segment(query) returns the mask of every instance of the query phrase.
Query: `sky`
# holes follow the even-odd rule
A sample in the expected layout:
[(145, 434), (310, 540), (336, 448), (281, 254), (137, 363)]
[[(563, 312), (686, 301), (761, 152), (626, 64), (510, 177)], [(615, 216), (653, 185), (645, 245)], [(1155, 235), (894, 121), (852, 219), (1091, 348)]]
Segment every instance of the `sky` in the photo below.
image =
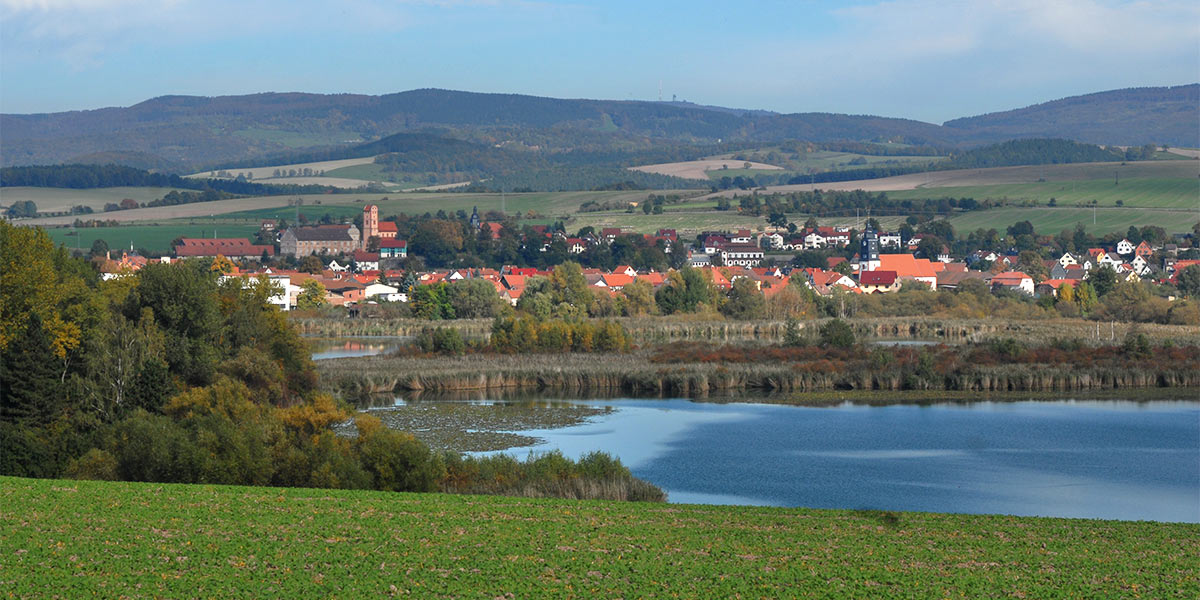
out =
[(904, 0), (719, 2), (460, 0), (264, 0), (0, 0), (0, 113), (35, 113), (126, 106), (167, 94), (214, 96), (274, 91), (381, 94), (425, 87), (558, 97), (653, 100), (662, 99), (785, 112), (830, 112), (910, 118), (934, 123), (1086, 93), (1129, 87), (1176, 85), (1200, 81), (1200, 3), (1193, 0)]

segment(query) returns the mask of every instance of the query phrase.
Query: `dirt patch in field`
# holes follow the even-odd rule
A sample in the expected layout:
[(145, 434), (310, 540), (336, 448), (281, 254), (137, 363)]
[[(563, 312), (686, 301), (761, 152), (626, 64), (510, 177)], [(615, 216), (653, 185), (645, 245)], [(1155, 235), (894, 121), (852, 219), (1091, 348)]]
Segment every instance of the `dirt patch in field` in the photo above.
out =
[(1167, 152), (1178, 155), (1193, 158), (1200, 158), (1200, 149), (1189, 149), (1169, 148)]
[(367, 180), (332, 177), (289, 177), (285, 178), (277, 178), (255, 179), (254, 183), (289, 185), (321, 185), (345, 189), (353, 189), (365, 186), (371, 182)]
[(463, 181), (465, 182), (452, 183), (418, 187), (405, 190), (406, 191), (418, 191), (422, 192), (429, 191), (435, 191), (459, 188), (467, 186), (471, 184), (471, 181)]
[[(308, 168), (318, 171), (329, 171), (340, 168), (365, 164), (370, 164), (374, 162), (374, 157), (346, 159), (295, 164), (274, 166), (236, 168), (224, 169), (235, 175), (242, 173), (250, 173), (255, 180), (272, 178), (275, 170), (286, 171), (291, 169), (300, 170)], [(215, 171), (205, 171), (185, 176), (191, 178), (206, 178), (215, 177)], [(289, 178), (294, 181), (299, 178)]]
[(735, 160), (731, 159), (707, 159), (703, 160), (647, 165), (630, 168), (632, 170), (691, 179), (708, 180), (706, 172), (725, 169), (742, 169), (746, 168), (764, 170), (783, 170), (782, 167), (761, 163)]

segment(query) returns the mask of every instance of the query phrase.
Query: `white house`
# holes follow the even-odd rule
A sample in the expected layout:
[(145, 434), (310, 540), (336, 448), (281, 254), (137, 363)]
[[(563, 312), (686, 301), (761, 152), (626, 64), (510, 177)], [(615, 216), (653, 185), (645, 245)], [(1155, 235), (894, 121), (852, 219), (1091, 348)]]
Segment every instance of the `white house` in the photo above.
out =
[(1121, 241), (1117, 243), (1116, 248), (1117, 254), (1121, 255), (1125, 255), (1132, 254), (1135, 249), (1135, 245), (1126, 239), (1122, 239)]
[(1143, 256), (1137, 255), (1128, 263), (1134, 272), (1143, 277), (1147, 275), (1151, 272), (1149, 265)]
[(336, 260), (332, 260), (328, 265), (328, 269), (335, 272), (345, 272), (349, 269), (349, 265), (343, 265), (339, 264)]
[(761, 262), (764, 254), (761, 248), (754, 244), (750, 243), (731, 243), (721, 247), (720, 252), (724, 265), (729, 266), (755, 267)]
[(407, 301), (406, 294), (400, 293), (399, 288), (379, 283), (374, 283), (367, 286), (364, 290), (364, 297), (368, 299), (382, 300), (390, 302), (403, 302)]
[(878, 241), (881, 248), (892, 248), (899, 249), (902, 243), (901, 236), (897, 233), (879, 233), (877, 236)]
[(784, 245), (784, 239), (782, 235), (777, 232), (770, 233), (765, 233), (759, 238), (765, 241), (768, 246), (773, 249), (781, 249)]
[(818, 232), (814, 230), (804, 236), (804, 249), (816, 249), (825, 247), (826, 243), (827, 243), (825, 237)]

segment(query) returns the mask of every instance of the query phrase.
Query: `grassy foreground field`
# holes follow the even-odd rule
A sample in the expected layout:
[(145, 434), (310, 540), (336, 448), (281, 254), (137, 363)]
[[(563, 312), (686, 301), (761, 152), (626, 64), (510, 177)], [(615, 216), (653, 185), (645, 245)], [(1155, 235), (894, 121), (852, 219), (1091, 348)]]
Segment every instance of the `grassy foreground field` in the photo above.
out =
[(42, 480), (0, 478), (0, 595), (8, 597), (271, 597), (357, 598), (388, 595), (428, 598), (618, 597), (1031, 598), (1194, 598), (1200, 595), (1200, 525), (1010, 517), (547, 500), (375, 492)]

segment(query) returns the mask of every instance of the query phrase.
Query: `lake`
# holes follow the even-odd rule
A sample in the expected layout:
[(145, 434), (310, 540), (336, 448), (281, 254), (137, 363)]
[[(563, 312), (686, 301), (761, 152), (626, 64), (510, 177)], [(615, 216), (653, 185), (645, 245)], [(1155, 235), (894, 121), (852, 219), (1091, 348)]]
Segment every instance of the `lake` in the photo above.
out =
[(697, 402), (684, 399), (621, 399), (578, 402), (613, 409), (578, 426), (520, 432), (546, 440), (540, 445), (507, 451), (517, 456), (556, 448), (573, 457), (599, 449), (618, 456), (636, 475), (667, 490), (671, 502), (1002, 514), (1040, 516), (1200, 522), (1200, 401), (1121, 401), (991, 402), (924, 405), (805, 407), (766, 404)]
[(313, 360), (324, 360), (328, 359), (372, 356), (390, 352), (411, 340), (411, 337), (391, 337), (377, 336), (375, 337), (349, 338), (344, 337), (334, 338), (304, 338), (312, 351), (311, 356)]

